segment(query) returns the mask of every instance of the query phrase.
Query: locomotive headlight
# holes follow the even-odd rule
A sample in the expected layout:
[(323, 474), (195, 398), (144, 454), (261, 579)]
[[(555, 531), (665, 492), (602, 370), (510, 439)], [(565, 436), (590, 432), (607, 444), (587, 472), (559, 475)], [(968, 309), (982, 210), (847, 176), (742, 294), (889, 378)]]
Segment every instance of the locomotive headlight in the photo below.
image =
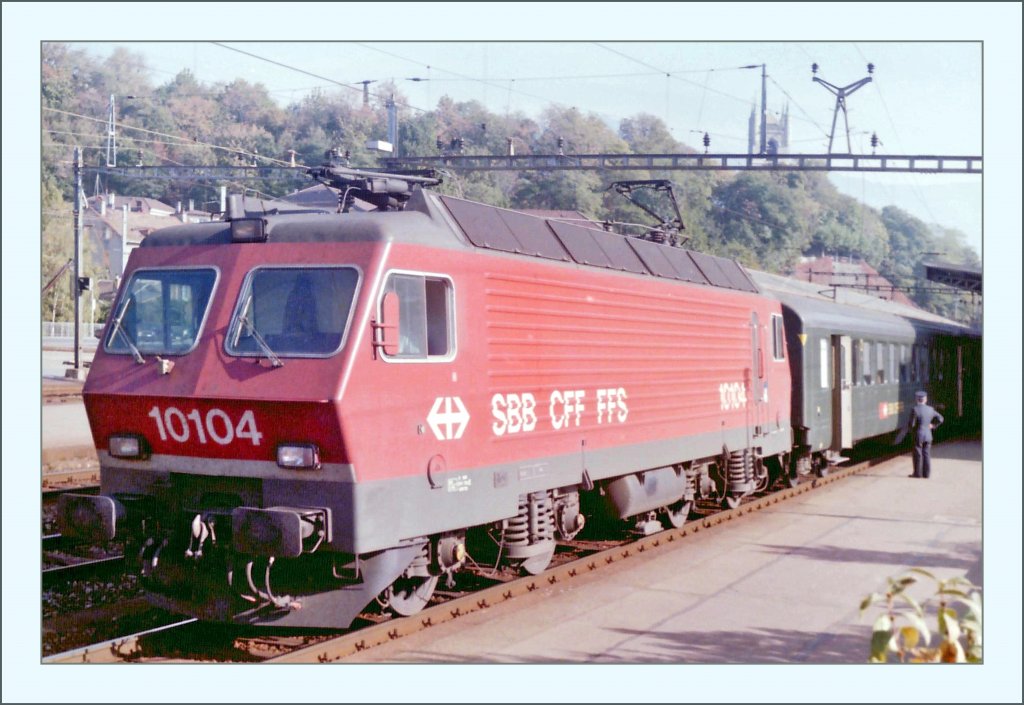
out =
[(108, 443), (108, 448), (109, 452), (113, 457), (131, 459), (142, 459), (147, 456), (146, 445), (143, 439), (139, 436), (122, 434), (124, 435), (110, 435)]
[(277, 447), (277, 464), (282, 468), (305, 469), (320, 469), (320, 459), (317, 447), (313, 444), (282, 444)]

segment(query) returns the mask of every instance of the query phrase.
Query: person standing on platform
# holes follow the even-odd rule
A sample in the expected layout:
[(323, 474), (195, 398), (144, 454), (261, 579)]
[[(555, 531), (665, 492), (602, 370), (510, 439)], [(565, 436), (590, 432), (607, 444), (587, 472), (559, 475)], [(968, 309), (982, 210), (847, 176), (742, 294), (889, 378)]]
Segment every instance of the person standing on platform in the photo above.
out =
[(932, 431), (944, 422), (942, 415), (931, 406), (927, 404), (927, 392), (919, 391), (915, 394), (916, 404), (912, 409), (906, 426), (901, 431), (896, 440), (896, 444), (900, 443), (907, 433), (914, 431), (913, 466), (915, 471), (909, 477), (926, 479), (930, 477), (930, 451), (933, 439)]

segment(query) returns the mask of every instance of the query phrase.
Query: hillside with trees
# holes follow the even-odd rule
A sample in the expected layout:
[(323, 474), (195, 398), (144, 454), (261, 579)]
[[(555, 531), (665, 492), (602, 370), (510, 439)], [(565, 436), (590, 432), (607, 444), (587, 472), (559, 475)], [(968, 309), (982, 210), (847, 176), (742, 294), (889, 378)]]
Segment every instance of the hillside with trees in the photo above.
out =
[[(444, 96), (428, 111), (409, 106), (397, 87), (380, 81), (365, 106), (361, 89), (320, 90), (282, 108), (263, 85), (238, 79), (226, 84), (203, 84), (186, 69), (161, 85), (153, 85), (141, 56), (119, 49), (104, 61), (62, 44), (42, 44), (42, 208), (41, 277), (45, 283), (71, 256), (72, 147), (83, 146), (86, 166), (102, 164), (109, 96), (116, 95), (119, 165), (194, 165), (285, 164), (320, 165), (329, 149), (347, 152), (352, 166), (374, 168), (380, 157), (364, 146), (368, 140), (383, 139), (387, 131), (386, 98), (393, 95), (398, 107), (398, 153), (406, 155), (433, 155), (460, 137), (464, 154), (504, 154), (511, 138), (516, 154), (555, 154), (561, 141), (565, 153), (692, 153), (695, 149), (674, 139), (661, 119), (640, 112), (612, 127), (595, 115), (572, 108), (550, 107), (535, 118), (515, 111), (496, 115), (476, 101), (458, 102)], [(925, 253), (941, 251), (949, 261), (980, 267), (980, 260), (960, 231), (927, 224), (892, 205), (879, 211), (840, 193), (822, 172), (697, 172), (498, 171), (447, 174), (440, 191), (509, 208), (577, 210), (599, 221), (651, 224), (653, 218), (606, 187), (612, 180), (665, 178), (674, 180), (690, 248), (737, 259), (749, 267), (786, 274), (805, 256), (826, 255), (863, 260), (899, 286), (921, 286)], [(130, 179), (111, 176), (84, 189), (155, 198), (169, 204), (193, 200), (198, 207), (216, 211), (219, 197), (215, 186), (199, 182)], [(279, 196), (307, 183), (280, 177), (233, 184), (230, 189)], [(54, 287), (44, 300), (43, 315), (48, 319), (68, 319), (67, 285)], [(955, 296), (919, 291), (910, 295), (922, 308), (952, 316)], [(667, 204), (642, 194), (653, 208), (670, 216)]]

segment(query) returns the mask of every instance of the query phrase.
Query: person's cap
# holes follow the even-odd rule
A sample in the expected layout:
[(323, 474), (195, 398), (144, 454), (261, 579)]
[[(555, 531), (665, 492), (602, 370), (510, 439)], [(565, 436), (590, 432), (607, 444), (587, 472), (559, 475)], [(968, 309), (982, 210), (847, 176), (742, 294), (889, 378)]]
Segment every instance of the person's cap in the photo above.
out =
[(914, 397), (918, 400), (922, 400), (927, 398), (927, 393), (924, 391), (917, 391)]

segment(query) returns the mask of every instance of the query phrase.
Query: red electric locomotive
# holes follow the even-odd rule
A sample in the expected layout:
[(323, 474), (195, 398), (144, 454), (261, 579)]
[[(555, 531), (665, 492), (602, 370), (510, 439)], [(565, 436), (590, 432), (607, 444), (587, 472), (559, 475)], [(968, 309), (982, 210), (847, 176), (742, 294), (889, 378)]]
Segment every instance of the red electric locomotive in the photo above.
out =
[[(63, 533), (94, 541), (124, 537), (149, 593), (157, 603), (207, 619), (288, 626), (345, 627), (375, 598), (399, 614), (412, 614), (426, 604), (440, 576), (451, 575), (466, 562), (467, 531), (490, 531), (505, 561), (534, 574), (548, 565), (558, 539), (577, 535), (591, 509), (632, 521), (641, 532), (684, 522), (698, 496), (729, 504), (785, 475), (792, 439), (789, 369), (779, 301), (760, 295), (745, 271), (734, 262), (599, 228), (487, 206), (426, 191), (421, 179), (324, 168), (316, 174), (341, 190), (341, 213), (301, 212), (294, 206), (232, 199), (223, 222), (176, 226), (151, 234), (131, 256), (117, 300), (83, 391), (102, 471), (100, 496), (66, 496), (61, 509)], [(377, 206), (372, 212), (351, 212), (354, 198)]]

